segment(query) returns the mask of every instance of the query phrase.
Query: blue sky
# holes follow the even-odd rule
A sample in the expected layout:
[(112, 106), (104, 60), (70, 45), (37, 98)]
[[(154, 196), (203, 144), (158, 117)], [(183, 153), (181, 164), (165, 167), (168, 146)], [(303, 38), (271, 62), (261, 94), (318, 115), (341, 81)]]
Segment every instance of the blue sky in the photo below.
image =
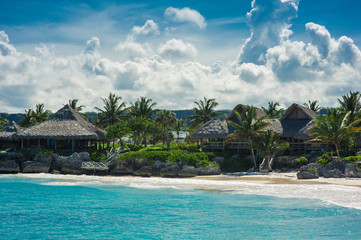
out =
[(361, 44), (361, 30), (360, 2), (355, 0), (348, 1), (274, 0), (250, 0), (226, 1), (36, 1), (2, 0), (0, 19), (0, 112), (22, 112), (40, 102), (44, 102), (46, 108), (55, 111), (69, 100), (76, 98), (91, 111), (102, 106), (100, 98), (111, 92), (121, 95), (126, 103), (133, 102), (141, 96), (146, 96), (158, 102), (158, 108), (180, 109), (193, 108), (193, 102), (205, 96), (216, 98), (222, 108), (232, 108), (239, 103), (266, 106), (268, 101), (279, 101), (285, 108), (294, 102), (301, 103), (316, 99), (324, 106), (335, 106), (339, 97), (349, 91), (359, 91), (361, 86), (361, 54), (359, 49)]

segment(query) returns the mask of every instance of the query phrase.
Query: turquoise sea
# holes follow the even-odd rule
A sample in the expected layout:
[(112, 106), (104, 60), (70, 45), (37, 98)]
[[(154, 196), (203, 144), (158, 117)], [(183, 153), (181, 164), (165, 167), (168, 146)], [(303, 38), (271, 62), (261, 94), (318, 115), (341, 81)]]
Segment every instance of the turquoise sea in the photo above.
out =
[(318, 200), (295, 198), (281, 198), (249, 194), (231, 194), (217, 191), (183, 190), (171, 188), (150, 188), (146, 189), (105, 183), (97, 184), (66, 182), (51, 179), (23, 178), (8, 176), (1, 176), (0, 181), (0, 239), (361, 239), (361, 211), (356, 209), (330, 205)]

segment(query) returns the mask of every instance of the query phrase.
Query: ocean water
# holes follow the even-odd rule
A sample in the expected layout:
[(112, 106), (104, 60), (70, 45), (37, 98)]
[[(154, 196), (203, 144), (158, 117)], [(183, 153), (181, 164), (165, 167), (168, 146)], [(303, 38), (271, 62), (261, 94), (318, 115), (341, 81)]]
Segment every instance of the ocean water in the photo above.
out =
[[(56, 179), (47, 175), (27, 175), (26, 177), (11, 175), (1, 175), (0, 180), (0, 239), (361, 239), (361, 210), (334, 205), (322, 200), (303, 198), (278, 197), (232, 191), (219, 187), (206, 189), (201, 181), (196, 184), (187, 180), (127, 178), (72, 177), (60, 176)], [(252, 185), (243, 185), (239, 188), (256, 188)], [(346, 188), (347, 193), (355, 188)], [(264, 185), (264, 190), (270, 186)], [(179, 186), (188, 186), (181, 189)]]

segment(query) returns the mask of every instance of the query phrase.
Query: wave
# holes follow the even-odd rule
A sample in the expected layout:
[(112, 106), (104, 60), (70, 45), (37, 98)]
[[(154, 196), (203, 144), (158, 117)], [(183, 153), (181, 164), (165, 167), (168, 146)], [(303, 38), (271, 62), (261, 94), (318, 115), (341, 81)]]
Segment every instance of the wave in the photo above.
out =
[(42, 173), (38, 174), (13, 174), (1, 175), (2, 178), (8, 176), (19, 178), (42, 179), (47, 179), (47, 182), (41, 182), (38, 184), (57, 186), (93, 186), (99, 187), (99, 185), (118, 185), (136, 188), (149, 189), (161, 189), (168, 188), (186, 190), (199, 190), (223, 192), (230, 194), (246, 194), (272, 196), (282, 198), (303, 198), (320, 200), (326, 203), (361, 210), (361, 188), (352, 186), (344, 186), (332, 184), (275, 184), (257, 183), (241, 181), (231, 181), (209, 180), (183, 178), (162, 178), (154, 177), (150, 178), (134, 177), (95, 176), (83, 175), (58, 175)]

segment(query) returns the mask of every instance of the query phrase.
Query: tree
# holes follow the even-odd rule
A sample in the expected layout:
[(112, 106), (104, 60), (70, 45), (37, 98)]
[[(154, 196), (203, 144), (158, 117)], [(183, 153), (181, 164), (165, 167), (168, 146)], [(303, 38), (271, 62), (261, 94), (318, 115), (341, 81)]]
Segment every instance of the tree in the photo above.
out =
[(161, 125), (163, 130), (163, 145), (165, 141), (165, 137), (166, 135), (167, 143), (167, 148), (171, 147), (170, 146), (169, 140), (169, 136), (168, 127), (171, 126), (175, 125), (177, 121), (175, 117), (176, 116), (175, 113), (172, 112), (168, 110), (163, 110), (165, 109), (157, 111), (157, 117), (155, 118), (155, 122)]
[(20, 116), (19, 114), (20, 119), (21, 118), (19, 122), (19, 125), (22, 127), (29, 127), (35, 124), (36, 122), (36, 120), (34, 116), (34, 110), (30, 108), (31, 109), (25, 110), (25, 114), (24, 116)]
[(278, 109), (277, 111), (277, 107), (278, 107), (281, 105), (277, 102), (276, 102), (270, 101), (272, 102), (268, 102), (268, 107), (267, 109), (263, 107), (262, 108), (262, 109), (266, 114), (269, 118), (280, 118), (282, 114), (284, 111), (284, 109)]
[(319, 101), (315, 100), (317, 101), (310, 101), (309, 99), (308, 103), (304, 103), (303, 105), (309, 109), (317, 113), (318, 112), (323, 108), (321, 107), (316, 103)]
[(218, 106), (218, 104), (215, 99), (207, 99), (205, 96), (204, 99), (197, 102), (195, 100), (196, 107), (193, 108), (194, 114), (194, 115), (187, 117), (187, 120), (190, 120), (190, 126), (193, 130), (197, 128), (201, 125), (213, 119), (214, 118), (225, 116), (225, 114), (223, 113), (216, 112), (214, 108)]
[[(272, 167), (274, 160), (275, 155), (279, 152), (286, 150), (289, 146), (289, 143), (280, 139), (281, 136), (279, 134), (275, 134), (272, 130), (268, 130), (260, 133), (259, 136), (253, 144), (254, 147), (258, 149), (260, 153), (263, 158), (263, 160), (259, 167), (260, 171), (263, 170), (272, 171)], [(267, 168), (265, 170), (265, 164), (267, 164)]]
[(148, 99), (145, 97), (140, 97), (133, 105), (131, 102), (131, 107), (129, 108), (129, 112), (132, 117), (137, 117), (147, 119), (147, 120), (152, 119), (152, 116), (155, 111), (154, 107), (158, 104), (155, 102), (152, 103), (152, 99)]
[(176, 131), (177, 137), (177, 143), (179, 140), (179, 136), (181, 131), (188, 131), (189, 128), (185, 120), (179, 119), (177, 119), (177, 123), (173, 126), (173, 130)]
[(361, 106), (360, 102), (361, 94), (358, 92), (351, 92), (350, 90), (349, 94), (345, 95), (342, 96), (342, 100), (338, 99), (339, 102), (341, 106), (341, 112), (345, 114), (345, 113), (349, 112), (348, 121), (349, 123), (353, 122), (356, 118), (360, 117), (361, 114), (360, 109), (361, 111)]
[(149, 129), (148, 129), (151, 123), (147, 119), (140, 117), (134, 117), (129, 122), (129, 126), (132, 137), (134, 144), (140, 145), (142, 142), (142, 138), (146, 146), (146, 140), (147, 134)]
[(5, 128), (4, 125), (7, 124), (8, 124), (8, 120), (2, 117), (0, 117), (0, 131), (1, 131)]
[(228, 123), (236, 129), (234, 133), (239, 139), (246, 139), (251, 151), (254, 167), (257, 168), (257, 165), (256, 160), (254, 155), (254, 151), (252, 143), (254, 139), (256, 139), (260, 133), (269, 123), (268, 123), (264, 121), (266, 117), (266, 116), (261, 117), (257, 119), (256, 108), (252, 106), (247, 106), (242, 112), (242, 114), (238, 113), (240, 112), (235, 111), (236, 116), (240, 123), (236, 123), (232, 121), (228, 121), (230, 122)]
[(85, 109), (85, 105), (81, 105), (79, 106), (77, 105), (78, 101), (78, 99), (69, 99), (69, 103), (68, 103), (70, 107), (80, 114), (80, 115), (84, 117), (83, 118), (87, 120), (88, 119), (88, 115), (86, 113), (82, 113), (83, 109), (84, 107)]
[(113, 140), (113, 149), (115, 145), (115, 139), (118, 138), (121, 142), (122, 140), (120, 139), (126, 135), (126, 134), (130, 132), (129, 126), (127, 121), (124, 120), (120, 122), (113, 125), (109, 125), (106, 130), (106, 137), (109, 139)]
[(49, 115), (50, 111), (48, 110), (44, 111), (44, 104), (42, 103), (38, 104), (36, 104), (36, 108), (34, 113), (33, 111), (33, 117), (35, 118), (36, 122), (40, 123), (47, 120), (49, 117)]
[(97, 116), (98, 125), (105, 127), (107, 126), (116, 124), (116, 123), (125, 118), (126, 107), (126, 103), (122, 102), (121, 103), (122, 97), (118, 96), (114, 95), (116, 94), (109, 93), (109, 94), (108, 98), (101, 98), (104, 104), (104, 110), (97, 107), (94, 108), (99, 111), (100, 111)]
[(348, 119), (351, 112), (344, 113), (339, 109), (327, 109), (327, 115), (322, 115), (315, 119), (315, 126), (309, 130), (312, 136), (316, 136), (316, 140), (319, 140), (323, 142), (333, 144), (337, 153), (338, 158), (340, 158), (340, 154), (339, 152), (341, 143), (349, 140), (352, 135), (356, 132), (360, 130), (354, 127), (357, 123), (358, 124), (361, 120), (355, 120), (349, 124)]

